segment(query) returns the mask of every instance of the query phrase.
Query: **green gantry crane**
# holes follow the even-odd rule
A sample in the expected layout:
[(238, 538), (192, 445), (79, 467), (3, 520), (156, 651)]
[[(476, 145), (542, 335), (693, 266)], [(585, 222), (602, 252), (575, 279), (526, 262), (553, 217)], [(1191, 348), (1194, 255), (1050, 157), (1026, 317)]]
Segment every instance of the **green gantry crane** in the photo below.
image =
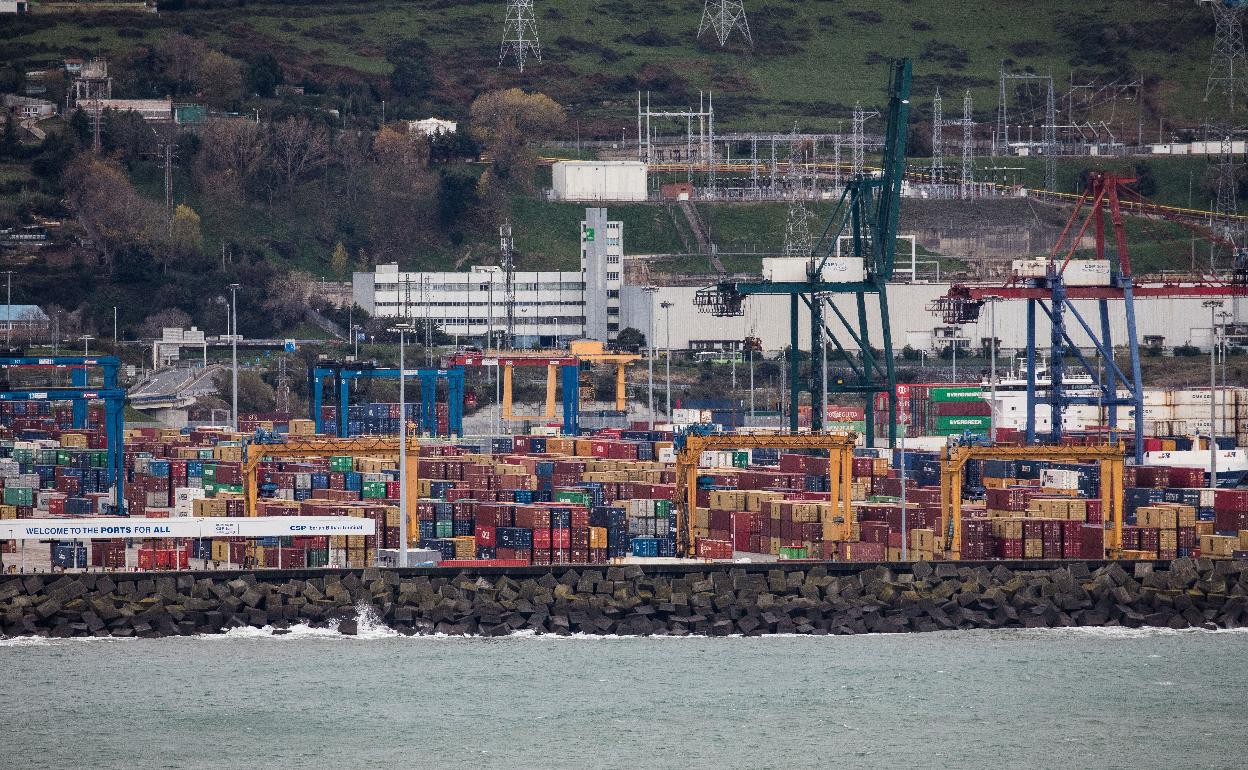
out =
[[(848, 374), (829, 383), (828, 393), (852, 393), (864, 396), (867, 442), (873, 444), (875, 394), (887, 393), (890, 447), (896, 444), (897, 394), (886, 284), (893, 278), (897, 227), (905, 162), (905, 147), (909, 115), (912, 67), (910, 59), (900, 59), (891, 64), (885, 144), (881, 171), (849, 179), (833, 213), (815, 242), (805, 266), (805, 277), (776, 274), (757, 282), (724, 282), (699, 290), (694, 301), (701, 311), (718, 316), (742, 316), (744, 299), (753, 295), (787, 295), (790, 299), (790, 405), (790, 431), (798, 432), (797, 402), (803, 389), (812, 395), (812, 404), (821, 402), (823, 372), (814, 355), (828, 356), (827, 339), (835, 349), (835, 360)], [(812, 357), (809, 377), (801, 381), (796, 353), (799, 347), (799, 314), (803, 305), (809, 313)], [(878, 302), (882, 331), (882, 353), (874, 348), (868, 326), (868, 302)], [(857, 313), (846, 313), (834, 303), (836, 295), (854, 294)], [(811, 431), (822, 431), (825, 418), (822, 409), (812, 408)], [(844, 235), (851, 245), (844, 257), (836, 257), (837, 244)], [(828, 324), (834, 318), (838, 333)]]

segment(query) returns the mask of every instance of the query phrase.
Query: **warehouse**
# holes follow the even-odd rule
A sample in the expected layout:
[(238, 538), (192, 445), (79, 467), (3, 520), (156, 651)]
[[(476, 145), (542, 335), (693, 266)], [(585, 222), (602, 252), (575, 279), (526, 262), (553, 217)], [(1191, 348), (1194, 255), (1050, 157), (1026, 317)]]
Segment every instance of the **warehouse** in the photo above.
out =
[[(760, 337), (764, 350), (777, 351), (790, 345), (788, 297), (759, 295), (746, 301), (744, 316), (721, 318), (699, 312), (693, 302), (698, 286), (665, 286), (650, 294), (640, 286), (625, 285), (621, 290), (621, 328), (633, 327), (645, 333), (653, 318), (655, 340), (665, 346), (670, 322), (671, 348), (681, 350), (689, 348), (690, 340), (742, 340), (746, 335)], [(985, 309), (977, 323), (948, 328), (927, 308), (936, 298), (947, 295), (951, 284), (941, 283), (892, 284), (889, 288), (889, 306), (895, 346), (936, 352), (956, 339), (959, 350), (979, 349), (990, 336), (991, 314)], [(1210, 339), (1209, 311), (1199, 298), (1146, 298), (1135, 299), (1139, 338), (1162, 336), (1165, 348), (1186, 343), (1206, 348)], [(996, 335), (1003, 350), (1017, 350), (1026, 348), (1025, 303), (1001, 303), (996, 309)], [(1229, 298), (1225, 309), (1232, 313), (1230, 324), (1239, 324), (1248, 310), (1242, 298)], [(1121, 313), (1110, 313), (1113, 338), (1125, 341), (1126, 328)], [(880, 332), (878, 307), (868, 306), (867, 316), (873, 337), (878, 341)], [(853, 295), (838, 296), (835, 303), (850, 318), (856, 314)], [(799, 314), (801, 348), (809, 347), (808, 314)], [(1072, 326), (1068, 331), (1080, 346), (1093, 347), (1082, 329)], [(1080, 302), (1080, 312), (1090, 318), (1096, 317), (1095, 302)], [(1049, 332), (1047, 322), (1038, 321), (1038, 335), (1047, 340)]]

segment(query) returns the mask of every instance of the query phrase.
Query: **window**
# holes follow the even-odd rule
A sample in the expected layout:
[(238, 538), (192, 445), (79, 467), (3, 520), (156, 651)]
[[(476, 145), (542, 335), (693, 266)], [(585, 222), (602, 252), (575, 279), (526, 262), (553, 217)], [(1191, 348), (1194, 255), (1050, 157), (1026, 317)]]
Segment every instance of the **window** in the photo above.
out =
[(607, 297), (610, 299), (618, 299), (620, 295), (620, 291), (617, 289), (607, 290)]
[(608, 332), (615, 332), (619, 330), (619, 322), (608, 322), (607, 327)]
[(621, 259), (619, 255), (608, 255), (606, 261), (609, 264), (619, 264)]
[(612, 316), (618, 316), (620, 309), (617, 307), (611, 306), (607, 308), (607, 315)]
[(606, 280), (611, 281), (620, 281), (620, 272), (608, 272), (606, 275)]
[(607, 237), (607, 246), (620, 246), (620, 237)]

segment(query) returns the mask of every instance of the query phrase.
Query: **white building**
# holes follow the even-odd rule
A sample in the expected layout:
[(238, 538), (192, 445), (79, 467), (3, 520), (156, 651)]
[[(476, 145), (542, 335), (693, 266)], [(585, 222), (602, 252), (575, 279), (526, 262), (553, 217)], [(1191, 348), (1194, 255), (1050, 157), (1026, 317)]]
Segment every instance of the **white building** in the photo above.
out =
[[(417, 322), (431, 319), (446, 335), (484, 340), (491, 331), (498, 338), (506, 329), (505, 278), (501, 269), (494, 266), (475, 266), (466, 272), (400, 272), (397, 264), (377, 265), (375, 272), (356, 272), (353, 276), (354, 303), (377, 318), (410, 318)], [(514, 274), (515, 299), (515, 347), (554, 346), (585, 336), (586, 287), (580, 272), (548, 271), (521, 271)]]
[(170, 99), (92, 99), (80, 99), (76, 105), (89, 114), (110, 109), (120, 112), (132, 111), (137, 113), (147, 122), (164, 122), (173, 120), (173, 106)]
[(3, 108), (14, 110), (21, 120), (33, 118), (40, 119), (55, 116), (57, 112), (56, 104), (46, 100), (15, 95), (3, 95)]
[(635, 161), (560, 161), (553, 164), (552, 173), (553, 197), (558, 200), (573, 201), (645, 201), (647, 197), (647, 164)]
[(0, 0), (0, 13), (8, 13), (13, 14), (29, 12), (29, 5), (28, 0)]
[(431, 138), (443, 134), (452, 134), (457, 132), (457, 122), (432, 117), (420, 120), (408, 121), (407, 124), (409, 133), (426, 136)]
[(581, 222), (580, 233), (581, 264), (587, 296), (605, 297), (605, 302), (590, 302), (585, 306), (586, 327), (585, 334), (587, 338), (603, 341), (615, 341), (620, 329), (620, 293), (622, 282), (623, 238), (623, 222), (608, 221), (606, 208), (586, 208), (586, 219)]
[[(743, 316), (722, 318), (699, 312), (693, 303), (697, 286), (663, 287), (649, 294), (639, 286), (624, 285), (621, 290), (620, 328), (632, 327), (645, 332), (652, 317), (656, 341), (666, 342), (666, 323), (670, 320), (671, 348), (678, 350), (689, 349), (691, 341), (735, 341), (748, 335), (759, 337), (766, 351), (777, 351), (789, 345), (789, 297), (774, 295), (753, 296), (745, 299)], [(933, 300), (947, 294), (952, 284), (942, 283), (891, 284), (888, 288), (889, 315), (894, 347), (899, 351), (906, 345), (933, 353), (950, 343), (950, 328), (927, 308)], [(1134, 300), (1140, 342), (1152, 335), (1163, 337), (1165, 348), (1188, 343), (1207, 350), (1211, 336), (1209, 309), (1202, 306), (1202, 298), (1169, 298), (1147, 297)], [(1021, 350), (1026, 348), (1026, 303), (1021, 301), (996, 302), (996, 335), (1002, 350)], [(955, 327), (959, 350), (982, 349), (990, 335), (992, 310), (985, 304), (976, 323)], [(1110, 329), (1116, 346), (1126, 345), (1125, 321), (1121, 302), (1110, 302)], [(1227, 324), (1239, 324), (1248, 314), (1248, 298), (1225, 298), (1224, 311), (1231, 313)], [(881, 330), (878, 302), (869, 297), (867, 319), (874, 344), (879, 347)], [(1088, 351), (1093, 344), (1072, 317), (1066, 327), (1075, 344)], [(847, 319), (857, 318), (854, 294), (838, 295), (834, 301)], [(799, 348), (809, 349), (809, 314), (803, 307), (799, 315)], [(1075, 305), (1086, 320), (1099, 318), (1095, 301), (1075, 301)], [(1036, 336), (1046, 346), (1051, 332), (1043, 313), (1037, 313)], [(672, 303), (669, 309), (662, 308), (664, 302)], [(840, 337), (848, 347), (847, 334)], [(834, 331), (839, 328), (829, 319)]]

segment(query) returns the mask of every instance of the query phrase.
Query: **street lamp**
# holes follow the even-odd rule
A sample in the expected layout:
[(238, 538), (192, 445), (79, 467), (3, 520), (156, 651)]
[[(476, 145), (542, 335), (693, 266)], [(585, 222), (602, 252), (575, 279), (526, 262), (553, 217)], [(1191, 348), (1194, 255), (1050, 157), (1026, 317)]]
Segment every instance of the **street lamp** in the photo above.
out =
[(84, 344), (84, 357), (89, 356), (89, 341), (95, 338), (93, 336), (84, 334), (82, 337)]
[(1222, 366), (1220, 392), (1220, 414), (1225, 424), (1227, 417), (1226, 403), (1227, 391), (1226, 379), (1229, 349), (1229, 324), (1233, 314), (1226, 311), (1219, 311), (1217, 316), (1222, 322), (1221, 349)]
[(5, 271), (6, 275), (6, 346), (11, 346), (11, 340), (12, 324), (13, 320), (12, 315), (11, 290), (11, 279), (13, 270)]
[(654, 353), (655, 349), (653, 337), (654, 333), (653, 313), (654, 307), (654, 295), (658, 292), (658, 287), (653, 285), (644, 287), (643, 291), (649, 295), (648, 308), (647, 354), (648, 372), (648, 400), (649, 430), (653, 431), (655, 422), (654, 399)]
[[(233, 325), (231, 335), (232, 377), (232, 401), (231, 422), (233, 431), (238, 432), (238, 371), (237, 348), (238, 326), (236, 296), (241, 284), (233, 283), (228, 286), (231, 293), (231, 304), (230, 313)], [(345, 415), (340, 415), (339, 420), (345, 419)]]
[(902, 555), (902, 561), (908, 561), (907, 497), (906, 484), (905, 447), (905, 439), (908, 428), (908, 422), (904, 414), (899, 414), (898, 420), (901, 430), (899, 431), (900, 439), (899, 473), (901, 492), (900, 498), (901, 502)]
[(399, 402), (400, 420), (399, 443), (399, 490), (400, 528), (398, 562), (398, 567), (407, 567), (409, 520), (407, 489), (407, 424), (405, 390), (405, 334), (413, 329), (412, 323), (404, 322), (395, 325), (390, 331), (399, 333)]
[(668, 422), (671, 422), (672, 418), (671, 395), (671, 371), (670, 367), (671, 357), (670, 316), (670, 309), (675, 303), (664, 301), (659, 306), (665, 310), (666, 341), (665, 345), (666, 349), (666, 410)]
[(1210, 488), (1216, 488), (1217, 482), (1216, 409), (1217, 398), (1216, 381), (1216, 317), (1217, 309), (1222, 307), (1224, 303), (1220, 300), (1206, 300), (1201, 305), (1209, 308), (1211, 321), (1210, 332), (1210, 431), (1209, 435), (1210, 451)]

